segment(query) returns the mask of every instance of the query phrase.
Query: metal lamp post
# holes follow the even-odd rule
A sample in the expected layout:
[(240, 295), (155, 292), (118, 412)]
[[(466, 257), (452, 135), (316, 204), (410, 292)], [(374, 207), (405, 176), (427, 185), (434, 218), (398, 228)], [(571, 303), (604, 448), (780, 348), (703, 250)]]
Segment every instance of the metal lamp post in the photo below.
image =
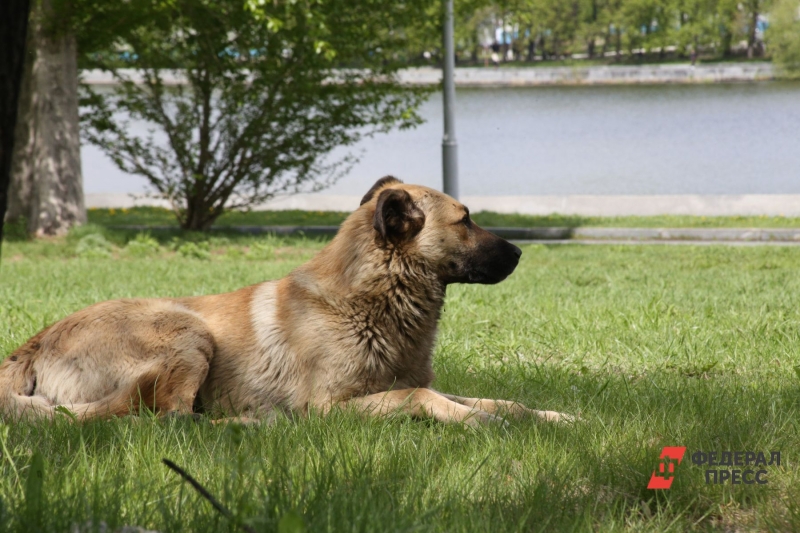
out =
[(444, 52), (443, 85), (444, 131), (442, 143), (443, 169), (443, 191), (457, 200), (458, 196), (458, 180), (457, 143), (455, 133), (454, 115), (455, 93), (454, 76), (455, 62), (453, 10), (453, 0), (444, 0), (445, 4), (444, 31), (443, 30)]

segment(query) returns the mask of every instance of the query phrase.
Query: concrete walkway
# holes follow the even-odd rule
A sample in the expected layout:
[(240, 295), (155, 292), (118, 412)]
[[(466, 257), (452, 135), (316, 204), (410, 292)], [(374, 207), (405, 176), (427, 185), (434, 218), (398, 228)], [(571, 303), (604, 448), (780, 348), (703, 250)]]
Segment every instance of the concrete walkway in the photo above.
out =
[[(710, 216), (777, 216), (800, 217), (800, 195), (637, 195), (615, 196), (568, 195), (564, 196), (465, 196), (460, 200), (474, 212), (487, 211), (543, 216), (552, 214), (599, 217), (677, 215)], [(361, 196), (314, 194), (298, 194), (275, 198), (254, 208), (260, 210), (352, 211), (358, 207)], [(151, 206), (170, 207), (164, 200), (127, 194), (87, 194), (85, 199), (87, 208), (130, 208), (136, 206)]]
[(800, 243), (800, 229), (699, 228), (611, 228), (585, 227), (565, 228), (552, 227), (548, 228), (489, 228), (495, 233), (508, 239), (517, 240), (569, 240), (626, 242), (631, 241), (651, 242), (668, 241), (701, 242), (785, 242)]
[(773, 241), (682, 241), (674, 240), (670, 241), (660, 240), (601, 240), (563, 239), (561, 240), (511, 240), (517, 244), (567, 245), (632, 245), (637, 246), (656, 245), (679, 246), (683, 245), (704, 246), (731, 246), (752, 247), (756, 246), (785, 247), (793, 247), (800, 246), (800, 242)]

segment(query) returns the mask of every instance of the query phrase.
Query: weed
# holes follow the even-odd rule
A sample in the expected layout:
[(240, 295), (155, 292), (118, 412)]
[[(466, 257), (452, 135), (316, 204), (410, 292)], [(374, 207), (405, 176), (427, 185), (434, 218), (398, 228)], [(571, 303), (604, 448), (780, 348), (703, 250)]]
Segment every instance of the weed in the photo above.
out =
[(133, 257), (149, 257), (155, 255), (159, 252), (160, 248), (158, 241), (153, 238), (149, 232), (138, 233), (132, 240), (130, 240), (124, 248), (126, 254)]
[(89, 233), (79, 239), (75, 248), (76, 254), (81, 257), (91, 259), (110, 258), (113, 248), (112, 244), (107, 240), (103, 234), (99, 233)]
[(207, 260), (211, 259), (210, 246), (206, 240), (202, 242), (186, 242), (178, 246), (176, 250), (182, 257), (203, 260)]

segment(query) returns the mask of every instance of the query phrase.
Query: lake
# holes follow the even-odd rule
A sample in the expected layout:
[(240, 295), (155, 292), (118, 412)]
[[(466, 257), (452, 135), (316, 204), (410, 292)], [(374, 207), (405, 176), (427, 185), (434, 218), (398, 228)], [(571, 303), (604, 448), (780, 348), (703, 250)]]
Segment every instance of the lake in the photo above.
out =
[[(682, 194), (800, 194), (800, 83), (765, 82), (745, 84), (458, 89), (456, 108), (456, 131), (459, 144), (460, 188), (461, 195)], [(412, 131), (394, 132), (366, 140), (349, 150), (360, 155), (360, 161), (328, 191), (332, 194), (361, 195), (382, 175), (393, 174), (407, 181), (440, 188), (441, 176), (442, 100), (438, 92), (420, 108), (426, 123)], [(123, 174), (96, 147), (85, 145), (82, 150), (85, 192), (144, 192), (147, 183), (140, 177)], [(133, 128), (145, 130), (143, 123)]]

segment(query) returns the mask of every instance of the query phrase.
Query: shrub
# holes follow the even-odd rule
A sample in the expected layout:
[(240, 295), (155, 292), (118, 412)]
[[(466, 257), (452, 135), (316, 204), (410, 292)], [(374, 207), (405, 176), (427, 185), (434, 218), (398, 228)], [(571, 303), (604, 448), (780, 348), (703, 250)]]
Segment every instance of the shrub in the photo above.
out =
[(177, 251), (182, 257), (204, 260), (208, 260), (211, 258), (209, 242), (186, 242), (177, 247)]
[(137, 234), (125, 247), (125, 253), (134, 257), (147, 257), (157, 254), (160, 249), (159, 243), (148, 233), (146, 232)]
[(78, 242), (76, 246), (76, 254), (81, 257), (88, 258), (105, 258), (110, 257), (113, 249), (112, 245), (101, 233), (91, 233), (82, 237)]

